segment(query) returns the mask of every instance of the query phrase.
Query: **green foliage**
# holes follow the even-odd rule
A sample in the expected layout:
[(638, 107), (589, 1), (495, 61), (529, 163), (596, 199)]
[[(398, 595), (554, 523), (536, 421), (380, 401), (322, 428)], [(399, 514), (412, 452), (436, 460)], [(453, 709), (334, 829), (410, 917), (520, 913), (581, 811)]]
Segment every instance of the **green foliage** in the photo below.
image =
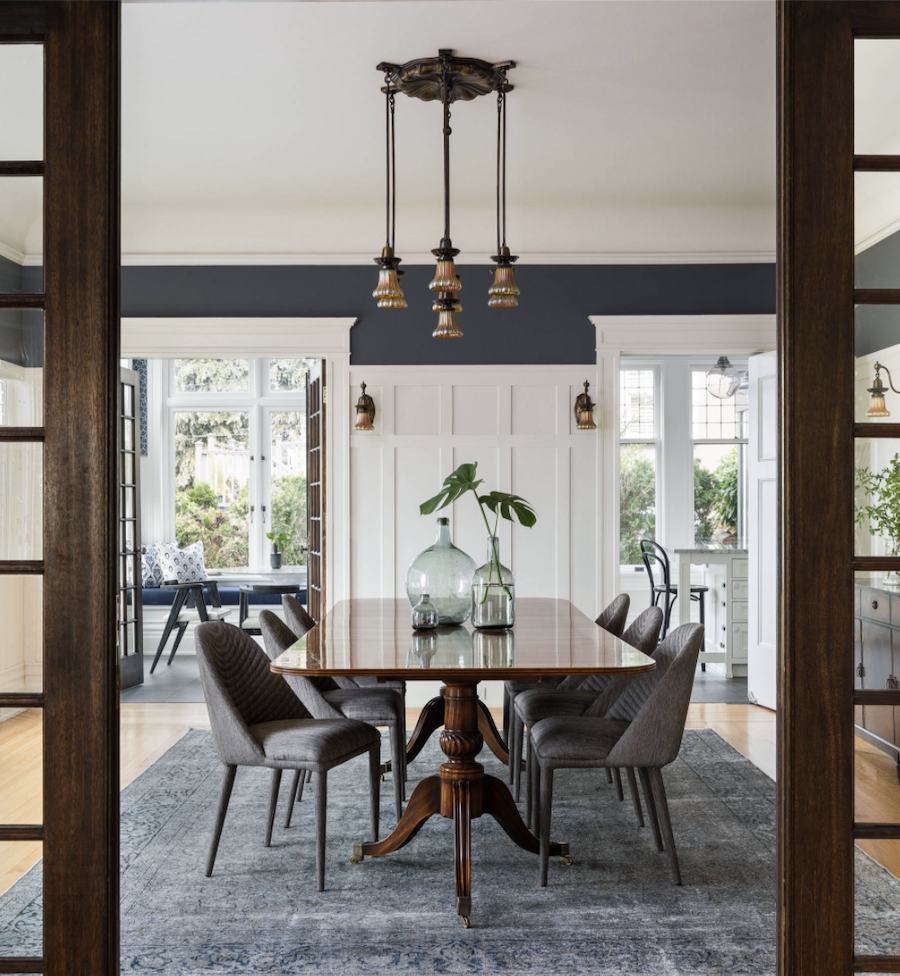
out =
[(266, 533), (266, 537), (273, 542), (273, 552), (277, 554), (279, 551), (279, 546), (282, 546), (290, 539), (286, 532), (272, 532)]
[(241, 445), (246, 445), (249, 441), (249, 415), (245, 412), (231, 411), (211, 412), (177, 411), (176, 416), (175, 445), (175, 471), (176, 491), (186, 490), (194, 486), (195, 466), (195, 442), (206, 439), (209, 434), (215, 434), (217, 442), (226, 443), (232, 440)]
[(218, 497), (212, 487), (206, 482), (198, 482), (191, 488), (187, 490), (186, 494), (189, 501), (200, 508), (210, 508), (218, 506)]
[(856, 507), (855, 516), (856, 523), (861, 526), (868, 522), (870, 534), (883, 536), (887, 541), (889, 548), (888, 556), (900, 555), (900, 455), (895, 454), (885, 467), (876, 473), (865, 467), (856, 468), (855, 490), (868, 496), (870, 504)]
[(476, 489), (483, 483), (483, 479), (474, 480), (477, 470), (477, 462), (470, 464), (462, 464), (444, 480), (442, 489), (438, 494), (420, 505), (420, 515), (430, 514), (437, 510), (443, 509), (469, 491), (474, 493), (482, 512), (486, 526), (490, 529), (483, 509), (488, 508), (495, 516), (495, 530), (500, 517), (513, 522), (513, 514), (522, 526), (531, 527), (536, 523), (537, 517), (532, 507), (525, 499), (518, 495), (495, 491), (482, 495), (477, 494)]
[(237, 568), (249, 566), (248, 530), (246, 518), (242, 521), (215, 507), (201, 506), (190, 499), (188, 492), (177, 492), (176, 497), (175, 535), (177, 544), (182, 548), (197, 541), (202, 541), (204, 548), (204, 560), (207, 566), (219, 568)]
[(301, 565), (306, 563), (306, 558), (303, 548), (307, 542), (307, 487), (306, 478), (302, 475), (292, 475), (281, 477), (273, 481), (271, 494), (272, 516), (272, 524), (280, 527), (281, 533), (287, 537), (287, 541), (282, 544), (283, 560), (286, 565)]
[(643, 538), (655, 538), (655, 513), (656, 475), (653, 459), (641, 445), (622, 445), (620, 452), (620, 562), (624, 565), (640, 565), (641, 559), (639, 542)]
[(175, 361), (176, 388), (181, 392), (222, 392), (245, 391), (249, 389), (248, 360), (232, 359), (180, 359)]
[(714, 473), (703, 466), (699, 459), (695, 457), (694, 464), (694, 537), (696, 542), (704, 542), (709, 540), (715, 531), (717, 522), (715, 514), (717, 491), (717, 483)]
[(715, 514), (719, 524), (735, 532), (737, 531), (739, 498), (739, 479), (738, 450), (736, 448), (722, 458), (715, 472), (716, 489), (715, 498)]

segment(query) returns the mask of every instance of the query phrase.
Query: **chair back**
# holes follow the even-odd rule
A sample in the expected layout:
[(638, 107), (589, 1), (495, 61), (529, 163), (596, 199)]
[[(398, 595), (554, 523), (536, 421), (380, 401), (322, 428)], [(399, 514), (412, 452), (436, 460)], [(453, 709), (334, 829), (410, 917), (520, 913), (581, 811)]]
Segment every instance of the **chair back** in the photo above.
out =
[[(313, 718), (342, 718), (342, 714), (322, 697), (322, 692), (337, 687), (329, 677), (313, 678), (297, 675), (284, 675), (284, 679), (290, 689), (298, 698)], [(297, 638), (291, 629), (277, 616), (272, 611), (262, 610), (259, 616), (260, 627), (268, 657), (273, 660), (289, 647), (297, 642)]]
[(609, 764), (625, 767), (661, 767), (675, 760), (680, 747), (699, 655), (703, 643), (704, 627), (699, 624), (685, 624), (672, 631), (659, 646), (656, 656), (657, 670), (638, 675), (607, 713), (607, 718), (630, 721), (629, 727), (609, 753)]
[(295, 639), (302, 637), (317, 624), (308, 613), (303, 605), (293, 595), (285, 594), (282, 597), (282, 605), (287, 625), (295, 635)]
[(635, 620), (622, 636), (623, 642), (647, 654), (652, 656), (657, 649), (664, 616), (662, 608), (658, 606), (651, 606), (643, 611)]
[(653, 540), (649, 539), (640, 540), (641, 557), (648, 574), (651, 590), (651, 599), (654, 595), (656, 583), (653, 569), (654, 563), (659, 565), (660, 584), (668, 590), (671, 579), (670, 566), (668, 557), (663, 547)]
[[(664, 617), (662, 607), (652, 605), (640, 614), (622, 636), (623, 642), (654, 658), (659, 645), (659, 636)], [(632, 681), (634, 676), (624, 676), (597, 675), (586, 678), (578, 690), (596, 691), (602, 694), (586, 713), (591, 716), (604, 716)]]
[(249, 731), (249, 727), (263, 722), (309, 718), (310, 714), (280, 675), (270, 672), (268, 656), (251, 637), (235, 626), (220, 621), (200, 623), (194, 631), (201, 682), (219, 758), (225, 764), (259, 764), (264, 758), (264, 752)]
[(604, 609), (595, 621), (597, 625), (617, 637), (621, 637), (627, 618), (630, 605), (630, 597), (626, 592), (615, 597), (613, 601)]

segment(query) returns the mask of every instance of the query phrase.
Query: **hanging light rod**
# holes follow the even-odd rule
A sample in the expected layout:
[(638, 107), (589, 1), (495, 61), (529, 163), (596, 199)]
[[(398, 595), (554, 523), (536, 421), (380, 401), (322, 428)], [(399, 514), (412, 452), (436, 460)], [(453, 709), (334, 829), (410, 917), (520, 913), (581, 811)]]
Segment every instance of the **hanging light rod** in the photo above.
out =
[(396, 275), (399, 261), (394, 252), (396, 194), (393, 113), (395, 92), (426, 101), (441, 101), (443, 112), (444, 228), (438, 248), (431, 250), (437, 260), (435, 275), (429, 286), (436, 294), (433, 309), (439, 312), (438, 325), (432, 335), (437, 338), (457, 338), (463, 336), (455, 317), (462, 309), (457, 296), (461, 286), (454, 260), (460, 251), (453, 247), (450, 232), (450, 167), (451, 103), (469, 100), (493, 92), (498, 94), (497, 221), (498, 254), (492, 258), (497, 264), (494, 284), (490, 290), (489, 307), (514, 307), (519, 291), (515, 284), (512, 264), (515, 260), (506, 243), (506, 96), (514, 87), (507, 81), (507, 71), (517, 65), (514, 61), (491, 63), (479, 59), (456, 57), (451, 49), (440, 49), (437, 57), (418, 59), (400, 65), (382, 61), (376, 68), (385, 75), (383, 91), (387, 96), (386, 125), (387, 240), (381, 257), (375, 259), (381, 269), (379, 285), (374, 294), (379, 300), (379, 307), (407, 307)]

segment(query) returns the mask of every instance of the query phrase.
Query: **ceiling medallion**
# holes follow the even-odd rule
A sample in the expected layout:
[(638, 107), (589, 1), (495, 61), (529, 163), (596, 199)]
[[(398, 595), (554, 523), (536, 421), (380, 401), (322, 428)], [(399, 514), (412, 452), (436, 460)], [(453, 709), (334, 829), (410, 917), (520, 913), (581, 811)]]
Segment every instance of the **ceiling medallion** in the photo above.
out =
[(454, 260), (460, 251), (452, 246), (450, 233), (450, 105), (456, 101), (468, 101), (495, 91), (498, 97), (496, 210), (497, 214), (497, 253), (492, 258), (496, 265), (493, 284), (489, 291), (488, 306), (494, 308), (516, 307), (519, 290), (516, 285), (513, 264), (517, 259), (506, 244), (506, 95), (514, 88), (507, 81), (507, 71), (516, 66), (514, 60), (494, 64), (476, 59), (455, 57), (451, 49), (442, 49), (436, 57), (415, 60), (399, 65), (382, 62), (376, 68), (384, 74), (386, 134), (386, 240), (381, 256), (375, 259), (380, 269), (378, 285), (373, 294), (380, 308), (406, 308), (407, 304), (399, 280), (401, 259), (395, 256), (396, 204), (395, 97), (398, 92), (425, 101), (441, 101), (443, 113), (444, 231), (438, 247), (432, 250), (437, 260), (435, 275), (429, 286), (436, 295), (432, 309), (439, 312), (439, 322), (432, 336), (439, 338), (457, 338), (463, 335), (457, 323), (457, 314), (463, 309), (456, 296), (461, 287)]

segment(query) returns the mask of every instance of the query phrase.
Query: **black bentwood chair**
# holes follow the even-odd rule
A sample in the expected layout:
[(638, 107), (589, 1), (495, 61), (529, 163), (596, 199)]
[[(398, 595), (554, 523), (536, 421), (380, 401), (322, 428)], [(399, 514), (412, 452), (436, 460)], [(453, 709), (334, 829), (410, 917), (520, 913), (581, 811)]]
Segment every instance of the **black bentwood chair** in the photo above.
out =
[[(664, 548), (652, 539), (641, 539), (640, 544), (642, 559), (650, 580), (652, 605), (657, 605), (662, 597), (664, 608), (664, 619), (661, 638), (665, 638), (670, 626), (672, 609), (678, 596), (678, 586), (672, 582), (669, 560)], [(707, 585), (697, 584), (690, 587), (690, 601), (699, 603), (700, 623), (705, 625), (705, 602), (704, 595), (709, 589)], [(653, 571), (654, 563), (658, 566), (661, 582), (656, 584)], [(705, 663), (701, 667), (705, 672)]]
[(221, 622), (205, 622), (196, 627), (196, 644), (200, 675), (218, 755), (225, 769), (205, 875), (211, 877), (238, 765), (263, 766), (273, 770), (265, 843), (270, 846), (282, 770), (287, 769), (316, 774), (315, 801), (317, 888), (324, 891), (324, 860), (326, 831), (327, 771), (361, 754), (368, 753), (371, 800), (371, 826), (373, 837), (378, 839), (380, 776), (380, 734), (367, 724), (349, 719), (313, 719), (282, 677), (269, 671), (269, 659), (256, 642), (237, 627)]

